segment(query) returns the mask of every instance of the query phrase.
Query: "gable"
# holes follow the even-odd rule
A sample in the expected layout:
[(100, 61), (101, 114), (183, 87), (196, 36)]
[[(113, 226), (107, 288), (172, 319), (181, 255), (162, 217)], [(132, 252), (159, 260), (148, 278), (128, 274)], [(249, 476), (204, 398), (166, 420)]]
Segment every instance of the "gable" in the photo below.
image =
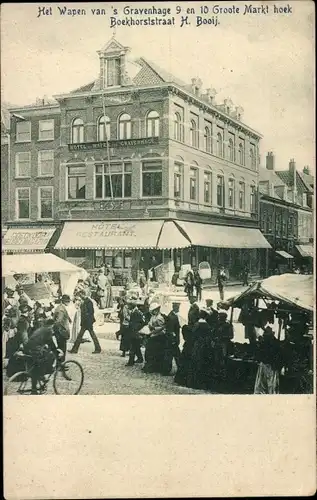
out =
[(98, 52), (107, 55), (116, 53), (120, 53), (124, 52), (124, 53), (128, 51), (128, 48), (119, 43), (118, 41), (113, 38)]
[(147, 65), (143, 65), (143, 66), (136, 76), (133, 79), (133, 83), (138, 86), (155, 85), (163, 83), (165, 81)]

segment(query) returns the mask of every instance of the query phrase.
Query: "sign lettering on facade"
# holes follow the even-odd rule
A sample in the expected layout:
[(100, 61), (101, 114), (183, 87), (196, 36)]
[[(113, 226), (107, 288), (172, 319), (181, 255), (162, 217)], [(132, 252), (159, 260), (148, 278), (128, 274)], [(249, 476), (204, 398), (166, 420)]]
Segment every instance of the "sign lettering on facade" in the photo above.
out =
[(117, 236), (126, 237), (136, 237), (136, 230), (135, 232), (136, 224), (112, 223), (106, 223), (100, 222), (102, 223), (98, 223), (92, 224), (90, 231), (78, 232), (77, 231), (76, 235), (82, 238), (100, 238)]
[[(108, 141), (109, 148), (121, 148), (133, 146), (148, 145), (153, 145), (159, 142), (158, 137), (151, 137), (147, 138), (136, 139), (118, 140), (112, 140)], [(107, 142), (88, 142), (90, 143), (73, 144), (69, 144), (68, 147), (69, 151), (85, 151), (97, 149), (107, 149)]]
[(51, 232), (44, 231), (28, 232), (24, 232), (21, 231), (17, 232), (11, 232), (9, 237), (5, 238), (5, 246), (12, 246), (16, 245), (23, 246), (28, 246), (32, 245), (36, 246), (39, 245), (46, 244), (48, 239), (51, 237)]

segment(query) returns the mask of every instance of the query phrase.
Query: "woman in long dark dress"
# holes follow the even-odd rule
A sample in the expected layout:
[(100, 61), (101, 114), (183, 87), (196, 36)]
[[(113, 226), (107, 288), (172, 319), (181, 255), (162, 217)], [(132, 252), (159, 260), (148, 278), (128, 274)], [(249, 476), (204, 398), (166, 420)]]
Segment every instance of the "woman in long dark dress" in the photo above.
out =
[(131, 338), (129, 326), (130, 320), (130, 316), (131, 310), (128, 303), (125, 301), (123, 301), (122, 308), (120, 314), (120, 334), (121, 338), (120, 343), (120, 351), (122, 352), (121, 357), (125, 357), (126, 353), (130, 351), (131, 343)]
[(202, 309), (199, 313), (199, 319), (193, 329), (193, 345), (187, 378), (187, 386), (193, 388), (206, 390), (210, 387), (211, 369), (212, 358), (214, 342), (213, 337), (214, 335), (207, 321), (209, 314), (207, 310)]

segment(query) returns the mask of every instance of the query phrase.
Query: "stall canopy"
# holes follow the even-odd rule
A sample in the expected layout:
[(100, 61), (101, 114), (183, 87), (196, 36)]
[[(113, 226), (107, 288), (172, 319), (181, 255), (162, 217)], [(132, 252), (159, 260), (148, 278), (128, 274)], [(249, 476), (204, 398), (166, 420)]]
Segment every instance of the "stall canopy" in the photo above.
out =
[(247, 297), (266, 297), (275, 300), (281, 301), (308, 311), (313, 311), (314, 307), (314, 284), (312, 275), (283, 274), (283, 275), (274, 276), (258, 281), (252, 285), (242, 293), (231, 298), (225, 302), (230, 306), (239, 306)]
[(302, 257), (309, 257), (313, 258), (314, 256), (314, 249), (312, 244), (309, 244), (305, 245), (297, 245), (296, 247), (298, 251)]
[(50, 227), (46, 228), (40, 227), (35, 228), (9, 228), (3, 238), (3, 251), (6, 252), (8, 251), (13, 252), (22, 252), (20, 253), (42, 251), (46, 248), (56, 229), (56, 227)]
[(280, 250), (282, 251), (276, 251), (276, 255), (277, 254), (286, 259), (293, 259), (293, 256), (286, 252), (287, 251)]
[(12, 255), (2, 255), (2, 277), (12, 276), (16, 274), (25, 274), (38, 273), (38, 274), (50, 272), (63, 272), (67, 273), (74, 272), (82, 272), (83, 270), (72, 264), (50, 253), (45, 253), (41, 254), (34, 254)]
[(186, 237), (182, 235), (177, 226), (173, 221), (156, 220), (140, 220), (138, 221), (104, 221), (66, 222), (63, 229), (60, 237), (55, 247), (57, 249), (123, 249), (170, 248), (183, 248), (191, 245)]
[(216, 225), (191, 222), (177, 221), (177, 225), (185, 232), (193, 245), (209, 247), (230, 248), (252, 249), (253, 248), (271, 248), (271, 246), (262, 234), (258, 229)]

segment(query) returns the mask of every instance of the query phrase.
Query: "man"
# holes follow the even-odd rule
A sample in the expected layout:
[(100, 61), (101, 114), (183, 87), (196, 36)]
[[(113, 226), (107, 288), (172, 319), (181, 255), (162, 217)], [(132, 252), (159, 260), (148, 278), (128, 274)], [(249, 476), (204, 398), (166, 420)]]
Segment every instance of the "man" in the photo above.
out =
[(217, 276), (217, 283), (220, 296), (220, 300), (223, 301), (224, 299), (224, 289), (225, 283), (227, 278), (225, 273), (224, 266), (220, 266)]
[(146, 364), (142, 370), (146, 373), (164, 373), (164, 360), (166, 341), (166, 321), (160, 311), (160, 303), (152, 302), (149, 307), (149, 311), (151, 314), (151, 318), (148, 325), (150, 332), (146, 348), (145, 357)]
[(71, 319), (68, 313), (67, 308), (70, 303), (70, 297), (67, 295), (63, 295), (61, 299), (61, 303), (58, 305), (53, 313), (53, 319), (55, 323), (55, 328), (57, 343), (59, 348), (63, 352), (63, 356), (62, 360), (64, 361), (66, 356), (67, 344), (68, 339), (69, 341), (70, 335), (70, 327)]
[[(126, 366), (133, 366), (135, 362), (138, 363), (143, 363), (143, 357), (141, 351), (141, 340), (139, 336), (139, 332), (145, 324), (144, 316), (138, 308), (137, 305), (137, 297), (132, 297), (129, 302), (130, 314), (129, 326), (130, 338), (130, 343), (129, 360)], [(135, 360), (135, 356), (138, 358)]]
[(23, 344), (24, 345), (28, 342), (31, 324), (32, 322), (32, 309), (28, 304), (24, 303), (22, 303), (22, 304), (19, 308), (20, 314), (19, 319), (18, 319), (16, 328), (17, 332), (17, 337), (19, 344)]
[(93, 325), (95, 321), (94, 312), (94, 308), (92, 300), (89, 297), (87, 292), (81, 292), (82, 303), (80, 307), (81, 311), (81, 328), (73, 347), (69, 352), (73, 354), (77, 354), (80, 345), (83, 338), (85, 332), (88, 331), (94, 343), (95, 351), (94, 349), (93, 354), (101, 353), (101, 347), (97, 337), (93, 329)]
[(180, 302), (172, 302), (172, 309), (167, 317), (167, 324), (168, 344), (167, 349), (169, 353), (169, 357), (171, 358), (170, 366), (174, 357), (177, 367), (179, 366), (180, 354), (179, 343), (180, 345), (180, 323), (179, 318)]
[(243, 281), (242, 286), (248, 286), (249, 269), (247, 265), (245, 265), (242, 272), (242, 279)]
[(202, 299), (202, 279), (199, 273), (199, 270), (195, 268), (193, 277), (194, 281), (194, 287), (196, 291), (196, 296), (198, 301), (201, 301)]
[(34, 365), (32, 372), (32, 394), (37, 394), (37, 383), (39, 379), (52, 372), (55, 358), (54, 352), (55, 353), (62, 357), (64, 352), (57, 348), (57, 338), (55, 344), (54, 340), (54, 336), (56, 333), (54, 320), (49, 319), (45, 321), (43, 326), (35, 330), (31, 337), (23, 348), (24, 353), (30, 355), (32, 358)]
[(184, 292), (186, 293), (189, 300), (189, 302), (192, 296), (193, 296), (194, 288), (194, 275), (192, 270), (189, 270), (185, 278)]
[(208, 315), (207, 322), (209, 326), (213, 329), (215, 329), (217, 325), (218, 321), (218, 312), (217, 310), (213, 308), (213, 300), (211, 299), (206, 299), (206, 310), (208, 311)]
[(190, 299), (190, 307), (188, 313), (188, 325), (189, 327), (193, 327), (195, 325), (199, 318), (199, 307), (194, 296), (191, 296)]
[(27, 304), (31, 307), (32, 303), (29, 298), (27, 294), (25, 292), (22, 285), (17, 285), (16, 287), (16, 291), (19, 297), (18, 300), (20, 305), (23, 304)]

